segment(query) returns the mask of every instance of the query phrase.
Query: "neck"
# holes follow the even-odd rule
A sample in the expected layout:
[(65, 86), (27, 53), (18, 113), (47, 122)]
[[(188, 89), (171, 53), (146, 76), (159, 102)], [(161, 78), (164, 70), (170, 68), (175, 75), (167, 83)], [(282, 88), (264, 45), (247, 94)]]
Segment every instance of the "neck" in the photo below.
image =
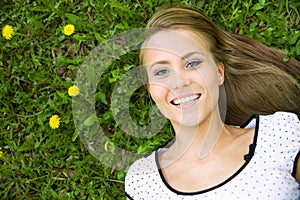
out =
[(211, 115), (200, 124), (196, 126), (179, 126), (173, 125), (175, 132), (176, 139), (174, 144), (170, 147), (173, 155), (178, 158), (190, 160), (197, 160), (206, 158), (209, 155), (213, 154), (213, 150), (217, 142), (219, 142), (220, 138), (224, 135), (228, 133), (218, 113)]

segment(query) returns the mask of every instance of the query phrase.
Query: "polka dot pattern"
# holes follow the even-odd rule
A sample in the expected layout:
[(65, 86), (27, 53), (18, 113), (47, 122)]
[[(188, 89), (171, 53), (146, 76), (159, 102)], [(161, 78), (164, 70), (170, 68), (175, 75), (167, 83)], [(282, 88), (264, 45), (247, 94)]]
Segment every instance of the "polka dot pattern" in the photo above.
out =
[(233, 200), (238, 199), (245, 200), (249, 199), (254, 200), (300, 200), (300, 189), (299, 185), (291, 174), (292, 174), (295, 159), (300, 149), (300, 123), (298, 118), (295, 114), (284, 112), (277, 112), (272, 115), (261, 116), (250, 119), (246, 128), (256, 127), (256, 132), (255, 137), (256, 145), (252, 159), (241, 169), (224, 182), (224, 183), (207, 190), (191, 193), (186, 193), (175, 190), (165, 183), (163, 178), (159, 171), (156, 161), (156, 156), (163, 149), (160, 149), (150, 155), (135, 162), (130, 168), (126, 176), (125, 185), (125, 192), (131, 199), (140, 200), (165, 200), (170, 199), (175, 200), (222, 199), (229, 199)]

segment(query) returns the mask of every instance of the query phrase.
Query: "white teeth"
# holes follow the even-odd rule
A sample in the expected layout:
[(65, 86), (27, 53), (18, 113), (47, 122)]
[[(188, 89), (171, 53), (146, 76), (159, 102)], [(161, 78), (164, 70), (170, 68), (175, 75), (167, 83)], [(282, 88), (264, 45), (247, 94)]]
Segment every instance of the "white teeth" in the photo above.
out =
[(173, 104), (180, 105), (185, 104), (189, 103), (189, 102), (199, 98), (201, 96), (199, 95), (191, 95), (193, 96), (189, 96), (184, 98), (179, 99), (175, 99), (173, 102), (175, 103)]

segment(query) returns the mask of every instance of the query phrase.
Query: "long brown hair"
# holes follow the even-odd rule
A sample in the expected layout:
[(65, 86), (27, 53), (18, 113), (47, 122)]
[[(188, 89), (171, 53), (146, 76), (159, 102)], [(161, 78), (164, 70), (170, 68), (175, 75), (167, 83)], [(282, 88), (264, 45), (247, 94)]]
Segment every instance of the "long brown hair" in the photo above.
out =
[(205, 37), (211, 45), (211, 51), (216, 62), (222, 62), (225, 67), (225, 79), (224, 84), (226, 91), (227, 106), (225, 122), (229, 124), (240, 125), (253, 114), (270, 114), (279, 111), (286, 111), (293, 112), (300, 116), (300, 63), (295, 59), (291, 58), (287, 61), (284, 61), (286, 54), (278, 50), (266, 46), (259, 42), (248, 37), (226, 32), (220, 28), (198, 9), (185, 6), (177, 6), (157, 12), (151, 19), (146, 28), (151, 29), (155, 28), (174, 29), (181, 29), (190, 30), (198, 33)]

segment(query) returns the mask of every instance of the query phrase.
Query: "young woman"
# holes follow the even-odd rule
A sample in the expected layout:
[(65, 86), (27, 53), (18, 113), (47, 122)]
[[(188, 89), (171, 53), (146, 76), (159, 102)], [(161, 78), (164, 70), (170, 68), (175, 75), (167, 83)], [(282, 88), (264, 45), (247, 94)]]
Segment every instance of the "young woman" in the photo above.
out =
[(125, 190), (129, 199), (263, 199), (299, 199), (300, 165), (299, 157), (300, 143), (300, 123), (297, 115), (300, 115), (300, 64), (294, 59), (284, 62), (285, 54), (277, 50), (271, 49), (256, 41), (243, 36), (227, 33), (218, 27), (199, 10), (188, 7), (176, 7), (159, 12), (153, 16), (147, 27), (147, 38), (142, 46), (141, 55), (141, 62), (145, 67), (148, 80), (148, 89), (151, 96), (163, 115), (171, 121), (175, 134), (175, 140), (170, 146), (158, 149), (149, 156), (135, 162), (128, 171), (125, 182)]

